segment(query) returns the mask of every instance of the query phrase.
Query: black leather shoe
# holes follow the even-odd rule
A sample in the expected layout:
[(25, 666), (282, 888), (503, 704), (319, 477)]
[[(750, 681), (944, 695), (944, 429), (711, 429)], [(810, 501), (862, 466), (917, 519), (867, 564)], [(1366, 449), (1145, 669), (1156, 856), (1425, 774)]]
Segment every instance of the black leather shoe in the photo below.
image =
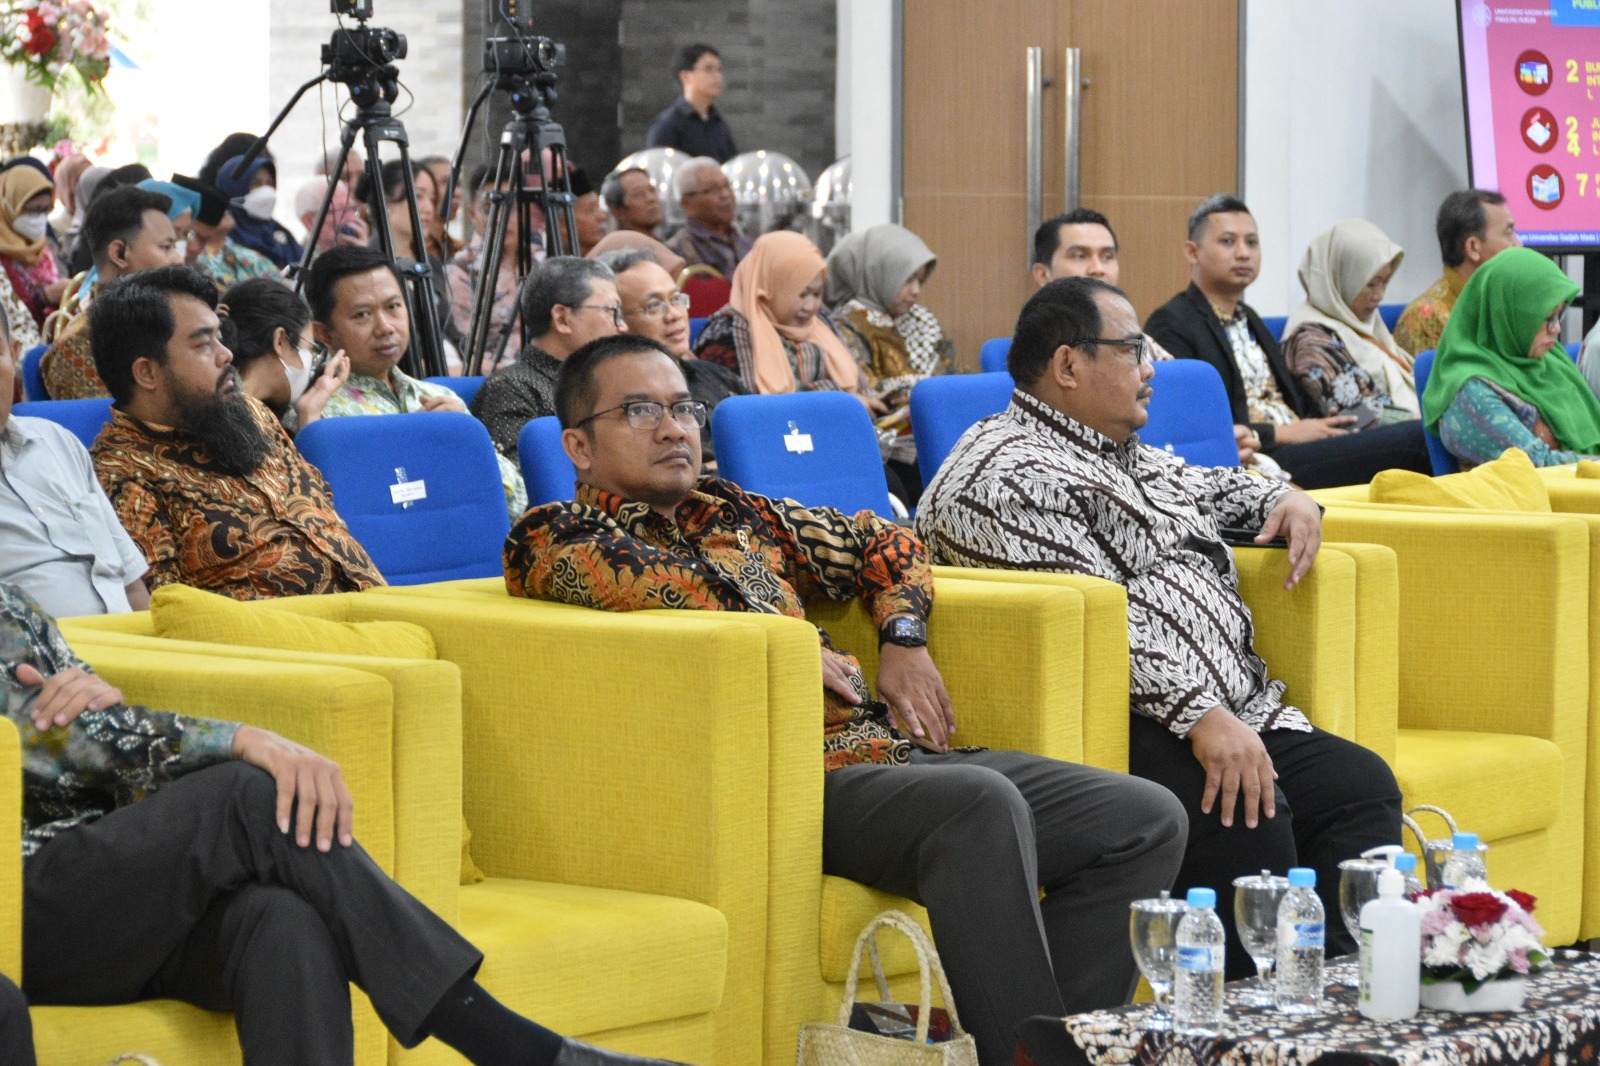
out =
[(580, 1042), (566, 1037), (554, 1061), (554, 1066), (685, 1066), (681, 1064), (653, 1058), (645, 1058), (613, 1052)]

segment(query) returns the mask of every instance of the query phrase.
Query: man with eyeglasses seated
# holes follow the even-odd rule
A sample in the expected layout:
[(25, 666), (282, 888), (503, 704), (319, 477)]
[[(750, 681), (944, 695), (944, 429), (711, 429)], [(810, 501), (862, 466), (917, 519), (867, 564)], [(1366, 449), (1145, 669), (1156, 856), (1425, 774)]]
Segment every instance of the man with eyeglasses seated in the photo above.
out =
[[(628, 332), (658, 341), (679, 364), (693, 399), (703, 403), (709, 415), (720, 401), (730, 396), (747, 394), (748, 390), (735, 370), (690, 355), (689, 297), (678, 289), (670, 274), (658, 264), (648, 249), (628, 248), (601, 253), (597, 258), (613, 270)], [(709, 422), (700, 429), (704, 473), (714, 472), (716, 465)]]
[(910, 532), (866, 511), (854, 516), (753, 495), (726, 481), (699, 476), (704, 405), (694, 400), (677, 360), (653, 340), (631, 335), (594, 342), (567, 358), (557, 384), (564, 447), (579, 473), (576, 499), (532, 508), (513, 529), (504, 558), (510, 594), (616, 611), (664, 608), (759, 612), (803, 619), (806, 599), (864, 600), (880, 629), (879, 702), (868, 689), (857, 660), (818, 632), (822, 670), (823, 871), (923, 902), (965, 1026), (974, 1034), (983, 1066), (1010, 1064), (1017, 1045), (1015, 1027), (1033, 1014), (1059, 1015), (1125, 1003), (1137, 977), (1125, 935), (1129, 901), (1168, 888), (1181, 857), (1184, 820), (1180, 804), (1164, 789), (1128, 776), (1020, 753), (955, 748), (956, 714), (925, 641), (934, 588), (926, 551)]
[[(961, 439), (922, 496), (915, 527), (939, 563), (1086, 574), (1127, 588), (1130, 661), (1129, 772), (1169, 788), (1187, 808), (1190, 839), (1177, 884), (1213, 886), (1228, 934), (1227, 971), (1231, 979), (1253, 971), (1233, 926), (1233, 880), (1268, 868), (1313, 867), (1329, 914), (1338, 913), (1339, 862), (1400, 838), (1400, 792), (1390, 769), (1376, 753), (1313, 727), (1301, 711), (1283, 702), (1285, 689), (1254, 650), (1252, 622), (1223, 533), (1229, 526), (1255, 531), (1254, 544), (1286, 540), (1291, 589), (1309, 569), (1320, 545), (1320, 507), (1302, 492), (1233, 467), (1197, 467), (1136, 439), (1147, 419), (1153, 366), (1135, 313), (1122, 291), (1097, 278), (1069, 277), (1043, 285), (1021, 311), (1007, 363), (1017, 385), (1008, 409), (981, 422)], [(1330, 920), (1325, 938), (1329, 955), (1355, 950), (1342, 922)]]
[[(323, 252), (308, 270), (305, 291), (312, 314), (313, 335), (328, 351), (345, 351), (351, 368), (345, 383), (329, 399), (322, 412), (323, 418), (439, 411), (468, 412), (458, 394), (444, 386), (411, 378), (398, 368), (412, 338), (409, 312), (398, 273), (380, 251), (371, 247), (339, 246)], [(497, 455), (508, 514), (513, 521), (526, 509), (527, 497), (519, 467), (514, 462)]]
[(514, 363), (493, 372), (483, 384), (472, 402), (471, 412), (485, 424), (500, 454), (514, 463), (517, 459), (520, 430), (532, 419), (555, 414), (555, 382), (564, 359), (590, 341), (626, 330), (613, 270), (598, 260), (562, 255), (546, 260), (523, 282), (519, 297), (520, 312), (532, 338)]
[(687, 220), (683, 227), (665, 241), (667, 247), (682, 257), (691, 266), (702, 265), (712, 268), (722, 277), (731, 280), (738, 265), (751, 250), (752, 241), (736, 223), (737, 203), (729, 180), (714, 158), (697, 157), (683, 164), (673, 178), (673, 189)]

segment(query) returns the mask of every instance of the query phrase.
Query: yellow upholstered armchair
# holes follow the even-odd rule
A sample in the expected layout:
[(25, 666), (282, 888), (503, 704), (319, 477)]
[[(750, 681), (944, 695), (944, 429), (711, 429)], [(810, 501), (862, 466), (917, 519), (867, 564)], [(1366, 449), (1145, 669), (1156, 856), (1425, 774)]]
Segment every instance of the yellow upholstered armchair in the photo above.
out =
[[(257, 724), (313, 746), (339, 761), (356, 804), (358, 837), (385, 870), (393, 870), (392, 768), (388, 744), (394, 712), (390, 682), (373, 673), (328, 665), (294, 665), (99, 644), (73, 633), (68, 639), (75, 651), (133, 702), (189, 714)], [(111, 1007), (34, 1007), (31, 1011), (39, 1062), (58, 1066), (100, 1066), (122, 1051), (142, 1051), (165, 1063), (238, 1064), (240, 1057), (232, 1017), (169, 1000)], [(11, 783), (0, 806), (7, 842), (0, 880), (5, 908), (0, 920), (0, 967), (21, 984), (20, 750), (13, 726), (7, 721), (0, 747), (0, 761)], [(356, 1062), (362, 1066), (378, 1066), (386, 1059), (386, 1034), (363, 996), (355, 992)]]

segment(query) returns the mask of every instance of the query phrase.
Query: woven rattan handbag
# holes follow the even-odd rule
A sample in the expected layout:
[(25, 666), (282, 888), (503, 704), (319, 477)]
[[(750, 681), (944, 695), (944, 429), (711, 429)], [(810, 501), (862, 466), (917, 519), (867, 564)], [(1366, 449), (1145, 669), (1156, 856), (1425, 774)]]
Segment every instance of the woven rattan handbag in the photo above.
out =
[[(949, 984), (934, 946), (920, 926), (904, 913), (890, 909), (876, 916), (858, 936), (836, 1024), (813, 1022), (800, 1026), (797, 1066), (978, 1066), (975, 1040), (961, 1028)], [(910, 939), (918, 957), (920, 977), (920, 1000), (916, 1006), (893, 1004), (877, 949), (875, 936), (882, 927), (894, 928)], [(863, 948), (870, 949), (870, 959), (881, 1002), (869, 1005), (855, 1003)], [(931, 976), (937, 977), (945, 1009), (931, 1008)], [(851, 1025), (853, 1015), (878, 1027), (875, 1033)]]

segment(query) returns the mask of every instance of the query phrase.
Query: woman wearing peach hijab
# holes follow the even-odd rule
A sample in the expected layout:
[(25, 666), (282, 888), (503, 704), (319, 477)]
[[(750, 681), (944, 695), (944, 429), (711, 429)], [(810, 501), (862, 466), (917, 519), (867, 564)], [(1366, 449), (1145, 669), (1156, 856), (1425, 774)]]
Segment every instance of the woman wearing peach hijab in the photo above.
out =
[(857, 396), (875, 413), (883, 413), (883, 405), (865, 389), (859, 367), (822, 308), (826, 261), (818, 248), (803, 235), (789, 231), (775, 231), (761, 236), (734, 272), (730, 303), (708, 319), (695, 348), (697, 357), (734, 369), (752, 391), (763, 394), (826, 389), (844, 391)]

